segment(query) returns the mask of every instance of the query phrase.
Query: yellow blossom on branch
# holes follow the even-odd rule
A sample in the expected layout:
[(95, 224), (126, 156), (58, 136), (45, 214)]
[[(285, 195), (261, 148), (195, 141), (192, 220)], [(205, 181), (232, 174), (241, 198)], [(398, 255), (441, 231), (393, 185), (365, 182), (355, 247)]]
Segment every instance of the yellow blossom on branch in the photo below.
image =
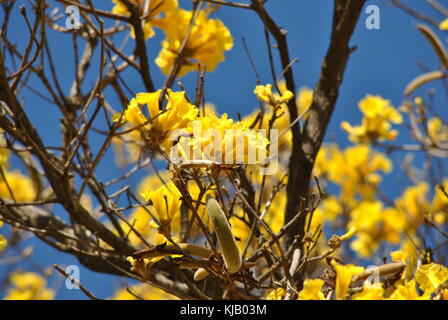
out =
[(381, 177), (377, 171), (388, 173), (392, 170), (392, 162), (384, 155), (374, 151), (367, 145), (358, 145), (348, 148), (342, 151), (335, 146), (330, 146), (329, 150), (325, 153), (324, 157), (319, 160), (321, 162), (326, 160), (327, 164), (321, 169), (321, 174), (325, 174), (331, 182), (338, 184), (341, 188), (341, 195), (343, 199), (352, 199), (359, 194), (363, 200), (373, 199), (376, 192), (377, 187), (381, 181)]
[[(178, 0), (153, 0), (149, 1), (141, 0), (130, 0), (131, 3), (137, 5), (137, 9), (140, 16), (147, 16), (142, 25), (145, 39), (152, 38), (155, 34), (153, 27), (161, 27), (160, 24), (161, 16), (168, 13), (173, 11), (178, 8)], [(126, 5), (122, 1), (118, 0), (112, 0), (115, 5), (112, 10), (112, 13), (127, 16), (131, 15)], [(135, 38), (135, 33), (133, 29), (131, 32), (131, 36)], [(148, 3), (148, 8), (145, 7), (146, 3)]]
[[(174, 139), (171, 134), (177, 130), (186, 128), (190, 122), (196, 118), (198, 114), (198, 109), (193, 105), (187, 101), (184, 91), (178, 92), (174, 92), (169, 89), (166, 92), (167, 103), (164, 111), (160, 109), (159, 101), (162, 90), (151, 93), (139, 93), (132, 99), (127, 107), (121, 120), (123, 122), (128, 122), (135, 126), (135, 130), (141, 131), (141, 138), (149, 143), (151, 148), (156, 148), (160, 147), (163, 150), (168, 152), (173, 143)], [(144, 114), (141, 107), (145, 105), (147, 107), (149, 119)], [(121, 116), (115, 115), (113, 120), (118, 120)]]
[(54, 290), (46, 288), (46, 280), (41, 275), (31, 272), (16, 272), (11, 275), (10, 280), (13, 287), (8, 290), (4, 300), (52, 300), (55, 295)]
[(283, 300), (286, 294), (286, 290), (282, 288), (278, 288), (278, 289), (273, 290), (267, 295), (266, 299), (269, 300)]
[(352, 296), (352, 300), (383, 300), (384, 289), (380, 287), (376, 286), (370, 287), (364, 286), (361, 292), (353, 294)]
[(448, 142), (448, 124), (444, 123), (442, 119), (438, 117), (434, 117), (429, 119), (427, 124), (428, 130), (428, 135), (431, 140), (436, 144), (447, 144)]
[(355, 275), (360, 273), (364, 271), (364, 267), (352, 265), (343, 265), (339, 264), (333, 259), (331, 263), (336, 273), (336, 282), (335, 287), (336, 299), (345, 299), (349, 288), (351, 284), (352, 278)]
[(300, 291), (298, 298), (298, 300), (326, 300), (326, 299), (322, 291), (322, 289), (324, 285), (324, 281), (321, 279), (306, 279), (304, 282), (302, 291)]
[(174, 183), (170, 181), (169, 183), (158, 188), (156, 190), (146, 191), (141, 194), (143, 198), (147, 201), (151, 201), (155, 212), (158, 218), (159, 229), (159, 233), (165, 235), (169, 235), (171, 231), (171, 223), (174, 217), (179, 213), (181, 204), (181, 195)]
[[(7, 240), (4, 236), (0, 234), (0, 251), (4, 250), (7, 245)], [(3, 225), (3, 223), (1, 220), (0, 223), (0, 229)]]
[(448, 18), (444, 19), (439, 25), (439, 29), (442, 30), (448, 30)]
[(431, 297), (428, 296), (430, 295), (424, 294), (421, 296), (418, 294), (416, 286), (416, 282), (415, 280), (411, 280), (401, 284), (397, 285), (397, 287), (394, 291), (389, 298), (391, 300), (427, 300)]
[(272, 86), (271, 84), (270, 84), (263, 85), (259, 85), (255, 87), (254, 93), (260, 101), (262, 101), (274, 107), (280, 106), (282, 104), (287, 102), (292, 99), (294, 95), (291, 91), (287, 90), (286, 89), (280, 97), (277, 93), (277, 95), (274, 95), (272, 91)]
[(421, 289), (427, 294), (432, 294), (438, 289), (440, 285), (448, 281), (448, 268), (438, 264), (432, 263), (428, 264), (421, 265), (415, 274), (415, 279)]
[(114, 300), (136, 300), (140, 299), (149, 300), (174, 300), (178, 299), (173, 295), (169, 294), (163, 290), (147, 284), (145, 282), (140, 284), (134, 285), (127, 288), (122, 288), (115, 292), (112, 298)]
[[(209, 19), (207, 10), (201, 10), (198, 15), (190, 31), (187, 43), (182, 53), (182, 59), (180, 62), (180, 68), (178, 72), (178, 76), (184, 76), (187, 72), (198, 70), (197, 63), (205, 65), (207, 71), (214, 71), (219, 63), (225, 60), (224, 52), (232, 49), (233, 45), (233, 39), (230, 32), (224, 24), (218, 19)], [(180, 9), (178, 9), (167, 14), (166, 18), (162, 19), (159, 25), (166, 32), (166, 38), (162, 43), (162, 48), (155, 62), (160, 68), (164, 74), (169, 74), (174, 66), (176, 60), (179, 56), (182, 45), (190, 29), (190, 23), (193, 17), (193, 12)]]
[(362, 125), (352, 127), (347, 121), (342, 122), (341, 126), (345, 131), (349, 133), (349, 140), (355, 143), (370, 143), (375, 141), (394, 140), (399, 132), (391, 129), (391, 123), (398, 124), (402, 123), (402, 115), (391, 105), (389, 100), (384, 99), (380, 96), (367, 95), (359, 104), (359, 108), (363, 114)]

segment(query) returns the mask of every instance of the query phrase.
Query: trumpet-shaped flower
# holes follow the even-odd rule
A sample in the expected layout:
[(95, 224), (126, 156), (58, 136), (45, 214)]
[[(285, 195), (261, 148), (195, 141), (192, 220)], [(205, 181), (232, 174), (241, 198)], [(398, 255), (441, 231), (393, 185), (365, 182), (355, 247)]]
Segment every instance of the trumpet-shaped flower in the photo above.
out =
[(178, 298), (173, 295), (169, 294), (163, 290), (147, 284), (145, 282), (140, 284), (134, 285), (127, 288), (122, 288), (115, 292), (112, 298), (114, 300), (137, 300), (140, 298), (146, 300), (177, 300)]
[(383, 300), (384, 289), (383, 288), (379, 286), (375, 286), (371, 287), (364, 286), (361, 292), (353, 294), (352, 296), (352, 300)]
[(299, 293), (298, 300), (326, 300), (326, 299), (322, 291), (323, 286), (325, 282), (321, 279), (306, 279), (303, 284), (303, 288)]
[(440, 285), (448, 281), (448, 268), (438, 264), (431, 263), (427, 264), (421, 265), (415, 274), (415, 279), (419, 286), (425, 293), (429, 295), (433, 293), (438, 289)]
[(179, 212), (181, 204), (181, 195), (176, 187), (173, 182), (169, 182), (169, 183), (160, 187), (155, 190), (143, 192), (141, 195), (147, 201), (151, 201), (155, 212), (158, 218), (159, 226), (159, 233), (165, 235), (169, 235), (171, 231), (171, 223), (173, 219)]
[[(279, 93), (273, 91), (271, 99), (276, 102), (279, 101), (284, 101), (276, 106), (279, 108), (268, 108), (262, 120), (256, 123), (255, 129), (269, 129), (269, 123), (273, 117), (275, 111), (275, 120), (272, 126), (273, 129), (277, 129), (279, 134), (283, 134), (278, 139), (278, 150), (283, 153), (285, 153), (285, 158), (288, 158), (287, 154), (290, 152), (292, 140), (292, 135), (290, 130), (286, 130), (289, 128), (291, 121), (288, 108), (285, 99), (289, 100), (291, 96), (291, 92), (288, 91), (284, 82), (280, 82), (278, 85), (281, 92)], [(305, 87), (302, 87), (296, 95), (296, 103), (298, 115), (301, 115), (310, 108), (312, 102), (313, 90)], [(259, 99), (270, 105), (268, 96), (269, 90), (272, 92), (272, 87), (269, 89), (270, 84), (265, 86), (258, 86), (260, 87), (257, 91), (260, 95)], [(259, 115), (259, 109), (250, 114), (243, 119), (252, 123)], [(307, 114), (304, 114), (303, 119), (307, 119)]]
[(357, 145), (341, 151), (335, 146), (331, 146), (319, 160), (321, 162), (326, 160), (328, 162), (323, 166), (321, 166), (321, 173), (327, 176), (330, 181), (339, 185), (341, 189), (341, 195), (342, 199), (353, 199), (359, 194), (363, 200), (368, 200), (373, 199), (376, 192), (377, 187), (381, 181), (381, 177), (377, 171), (382, 171), (388, 174), (392, 169), (392, 163), (387, 157), (380, 153), (375, 152), (367, 145)]
[[(207, 71), (214, 71), (219, 63), (225, 60), (224, 52), (232, 49), (233, 45), (233, 39), (230, 32), (220, 20), (216, 19), (209, 19), (207, 10), (201, 10), (197, 16), (192, 27), (190, 28), (191, 19), (194, 19), (192, 11), (187, 11), (182, 9), (178, 9), (168, 14), (159, 25), (163, 28), (166, 34), (166, 38), (162, 43), (162, 48), (155, 62), (160, 68), (164, 74), (169, 74), (174, 66), (179, 56), (182, 60), (179, 63), (178, 76), (182, 76), (191, 71), (197, 70), (197, 64), (199, 63), (206, 66)], [(182, 45), (187, 35), (189, 36), (185, 46), (181, 52)]]
[(402, 115), (391, 105), (389, 100), (385, 100), (380, 96), (367, 95), (359, 104), (359, 108), (363, 114), (362, 125), (352, 127), (349, 123), (345, 121), (341, 123), (341, 127), (348, 132), (350, 141), (357, 143), (369, 143), (377, 140), (381, 141), (388, 140), (394, 140), (398, 133), (396, 130), (391, 130), (391, 123), (398, 124), (402, 123)]
[[(142, 25), (145, 39), (152, 38), (155, 34), (153, 27), (161, 27), (160, 22), (162, 16), (177, 9), (178, 7), (178, 0), (153, 0), (149, 1), (139, 0), (130, 0), (131, 3), (137, 5), (137, 9), (140, 16), (145, 15), (145, 19)], [(122, 15), (129, 16), (130, 13), (127, 7), (122, 1), (118, 0), (112, 0), (115, 5), (112, 10), (112, 13)], [(131, 31), (131, 36), (135, 38), (134, 30)], [(146, 9), (145, 4), (148, 3), (148, 7)]]
[(267, 296), (266, 299), (269, 300), (283, 300), (286, 294), (286, 290), (282, 288), (272, 290)]
[[(152, 93), (139, 93), (132, 99), (124, 113), (124, 115), (121, 120), (124, 122), (127, 121), (136, 127), (135, 130), (139, 130), (142, 134), (142, 139), (148, 142), (151, 148), (156, 148), (161, 147), (163, 151), (168, 151), (175, 140), (171, 134), (175, 131), (186, 128), (190, 122), (196, 118), (198, 114), (198, 109), (193, 105), (189, 103), (185, 97), (185, 92), (174, 92), (168, 89), (166, 93), (167, 104), (164, 110), (160, 110), (159, 100), (162, 89)], [(145, 104), (147, 107), (149, 118), (144, 115), (141, 108)], [(115, 115), (113, 120), (118, 120), (121, 116)]]
[(272, 86), (271, 84), (270, 84), (263, 85), (259, 85), (255, 87), (254, 93), (260, 101), (264, 102), (274, 107), (280, 106), (282, 104), (287, 102), (293, 98), (294, 96), (292, 92), (288, 90), (285, 90), (281, 96), (273, 94), (272, 90)]
[(414, 280), (409, 280), (411, 281), (407, 281), (403, 284), (399, 284), (395, 290), (393, 292), (389, 298), (391, 300), (427, 300), (430, 298), (428, 294), (424, 294), (421, 296), (418, 294), (416, 286), (416, 281)]
[(352, 278), (355, 275), (360, 273), (364, 271), (364, 267), (357, 266), (353, 265), (342, 265), (335, 262), (333, 259), (331, 263), (336, 273), (336, 281), (335, 288), (336, 298), (340, 300), (345, 298), (347, 294), (349, 288), (351, 284)]

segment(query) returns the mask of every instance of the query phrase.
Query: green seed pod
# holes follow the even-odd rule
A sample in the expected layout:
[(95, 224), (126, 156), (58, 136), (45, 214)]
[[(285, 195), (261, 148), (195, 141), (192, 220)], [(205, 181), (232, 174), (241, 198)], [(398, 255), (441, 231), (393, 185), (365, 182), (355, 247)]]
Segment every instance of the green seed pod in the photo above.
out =
[(197, 281), (199, 281), (205, 279), (207, 276), (208, 278), (209, 273), (206, 269), (202, 268), (200, 268), (195, 272), (194, 276), (194, 280)]
[(231, 273), (235, 273), (241, 268), (242, 262), (241, 256), (238, 249), (235, 239), (232, 233), (231, 228), (228, 221), (219, 204), (215, 199), (212, 198), (207, 201), (207, 210), (215, 229), (216, 234), (221, 247), (222, 252), (227, 269)]

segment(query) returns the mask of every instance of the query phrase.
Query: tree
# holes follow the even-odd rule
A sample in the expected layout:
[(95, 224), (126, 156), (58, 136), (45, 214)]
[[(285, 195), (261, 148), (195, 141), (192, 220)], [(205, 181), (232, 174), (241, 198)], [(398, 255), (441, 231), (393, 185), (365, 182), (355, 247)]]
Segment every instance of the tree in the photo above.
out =
[[(360, 0), (334, 0), (331, 36), (315, 89), (297, 88), (292, 69), (297, 60), (290, 57), (286, 31), (275, 21), (262, 0), (240, 3), (217, 0), (190, 1), (164, 0), (113, 0), (112, 10), (101, 9), (92, 1), (55, 0), (66, 7), (65, 27), (58, 22), (57, 11), (50, 12), (49, 1), (33, 0), (31, 10), (13, 0), (1, 2), (4, 18), (1, 28), (0, 77), (1, 89), (0, 220), (13, 228), (9, 239), (0, 236), (0, 249), (8, 249), (27, 231), (50, 246), (77, 257), (81, 264), (92, 270), (137, 279), (143, 283), (116, 292), (114, 298), (255, 299), (448, 299), (446, 257), (443, 249), (447, 242), (448, 180), (431, 174), (448, 154), (448, 126), (429, 99), (414, 95), (423, 85), (445, 78), (448, 59), (445, 47), (431, 27), (423, 24), (417, 26), (440, 58), (442, 67), (414, 79), (405, 90), (403, 105), (398, 109), (380, 95), (367, 94), (358, 104), (363, 116), (361, 124), (340, 123), (353, 145), (345, 149), (323, 141), (335, 107), (350, 55), (357, 49), (349, 44), (366, 1)], [(254, 92), (259, 101), (259, 110), (236, 120), (215, 111), (205, 98), (206, 74), (215, 70), (235, 44), (230, 29), (213, 15), (224, 5), (257, 15), (267, 44), (272, 83), (261, 82), (246, 43), (247, 56), (258, 80)], [(395, 152), (416, 152), (428, 160), (420, 170), (409, 166), (402, 173), (412, 182), (399, 198), (391, 199), (380, 190), (381, 175), (391, 172), (393, 163), (389, 156)], [(61, 116), (59, 146), (49, 146), (25, 109), (32, 93), (51, 106)], [(52, 298), (44, 279), (37, 274), (12, 272), (8, 277), (12, 283), (6, 298)], [(72, 39), (75, 71), (69, 91), (61, 84), (56, 61), (68, 56), (57, 56), (49, 32), (59, 32)], [(21, 18), (30, 33), (23, 48), (17, 45), (10, 21)], [(147, 91), (134, 94), (127, 71), (132, 69)], [(196, 91), (189, 92), (183, 88), (182, 77), (192, 73), (197, 75)], [(447, 26), (421, 15), (397, 1), (391, 2), (442, 30)], [(153, 64), (149, 53), (155, 49), (151, 41), (156, 35), (165, 35)], [(408, 144), (392, 143), (406, 129), (414, 142)], [(154, 82), (151, 72), (157, 66), (166, 77), (162, 84)], [(132, 178), (149, 167), (152, 173), (135, 186)], [(119, 98), (122, 108), (116, 111), (108, 102), (112, 94)], [(27, 175), (9, 168), (13, 160), (28, 171)], [(382, 264), (375, 263), (379, 250), (390, 254)], [(102, 180), (97, 170), (106, 164), (110, 176)], [(40, 81), (39, 91), (28, 85), (31, 77)], [(86, 287), (76, 282), (89, 298), (97, 299)], [(66, 220), (53, 212), (56, 207), (68, 215)], [(67, 271), (55, 264), (54, 269), (71, 279)], [(431, 1), (435, 8), (446, 15), (446, 9)], [(89, 73), (94, 74), (94, 84), (86, 81)], [(362, 267), (367, 260), (376, 264), (368, 268)], [(41, 288), (31, 294), (28, 286)], [(107, 156), (114, 152), (115, 165)], [(114, 172), (126, 172), (117, 177)]]

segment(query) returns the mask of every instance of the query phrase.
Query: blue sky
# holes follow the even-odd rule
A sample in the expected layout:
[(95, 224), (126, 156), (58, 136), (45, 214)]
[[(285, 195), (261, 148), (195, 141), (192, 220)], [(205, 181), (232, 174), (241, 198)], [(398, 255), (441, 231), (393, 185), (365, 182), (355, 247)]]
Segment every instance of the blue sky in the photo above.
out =
[[(439, 62), (429, 45), (415, 27), (418, 21), (394, 7), (386, 0), (373, 0), (368, 2), (380, 8), (381, 25), (379, 30), (368, 30), (364, 24), (367, 14), (363, 11), (351, 42), (357, 49), (351, 56), (340, 91), (340, 96), (326, 136), (326, 141), (337, 141), (341, 147), (349, 145), (346, 134), (338, 127), (341, 121), (346, 120), (353, 124), (360, 122), (361, 116), (357, 103), (368, 93), (381, 95), (391, 100), (394, 106), (399, 106), (403, 100), (403, 91), (408, 82), (424, 71), (416, 64), (420, 62), (430, 69), (439, 68)], [(214, 14), (230, 29), (234, 39), (234, 49), (226, 54), (226, 61), (218, 66), (216, 71), (206, 75), (206, 101), (214, 103), (220, 113), (226, 112), (235, 119), (237, 111), (243, 115), (251, 113), (259, 104), (252, 92), (256, 83), (254, 74), (244, 50), (241, 38), (245, 38), (263, 83), (271, 82), (266, 45), (261, 22), (252, 11), (224, 7)], [(322, 61), (329, 43), (333, 2), (328, 0), (270, 0), (266, 5), (273, 17), (288, 33), (290, 57), (300, 59), (294, 66), (294, 74), (298, 88), (302, 86), (314, 87), (318, 78)], [(25, 91), (24, 96), (26, 109), (47, 145), (59, 145), (59, 117), (53, 107)], [(63, 84), (63, 89), (68, 92), (73, 77), (72, 48), (70, 36), (49, 32), (49, 38), (54, 44), (55, 57), (59, 78)], [(78, 264), (77, 259), (51, 249), (34, 239), (27, 239), (21, 247), (33, 245), (35, 250), (31, 260), (43, 267), (56, 263), (61, 265)], [(114, 277), (98, 274), (81, 267), (81, 280), (95, 295), (106, 298), (121, 282)], [(16, 18), (10, 29), (10, 37), (23, 46), (27, 39), (27, 34), (16, 5), (14, 14)], [(84, 295), (78, 291), (65, 289), (60, 277), (52, 277), (49, 283), (61, 285), (57, 297), (61, 299), (83, 299)], [(122, 75), (133, 92), (145, 91), (140, 78), (132, 70)], [(406, 4), (427, 13), (438, 20), (443, 18), (422, 0), (407, 0)], [(160, 30), (155, 38), (148, 40), (148, 52), (152, 61), (157, 56), (162, 36)], [(392, 175), (384, 180), (384, 191), (393, 196), (397, 196), (400, 188), (394, 187), (396, 178)], [(110, 165), (113, 160), (112, 154), (108, 154), (107, 160), (99, 167), (98, 176), (111, 179)], [(188, 92), (193, 95), (197, 76), (191, 73), (182, 80)], [(156, 87), (162, 87), (164, 78), (155, 65), (151, 64), (151, 71)], [(113, 92), (108, 96), (106, 91), (106, 99), (118, 111), (122, 107)], [(104, 9), (111, 10), (112, 4), (107, 0), (94, 0), (95, 4)], [(90, 87), (96, 78), (97, 67), (95, 63), (86, 82)], [(25, 269), (32, 269), (32, 264), (25, 261), (19, 266)], [(190, 0), (179, 0), (181, 7), (188, 8)], [(40, 90), (39, 84), (32, 78), (29, 84)], [(442, 92), (442, 86), (438, 84), (433, 86), (438, 92)], [(8, 268), (0, 265), (0, 277)], [(427, 86), (418, 92), (426, 94)], [(403, 156), (399, 154), (393, 158), (400, 160)], [(30, 7), (26, 1), (18, 1), (26, 6)], [(98, 136), (97, 144), (102, 143), (102, 138)], [(281, 68), (277, 65), (278, 74)]]

